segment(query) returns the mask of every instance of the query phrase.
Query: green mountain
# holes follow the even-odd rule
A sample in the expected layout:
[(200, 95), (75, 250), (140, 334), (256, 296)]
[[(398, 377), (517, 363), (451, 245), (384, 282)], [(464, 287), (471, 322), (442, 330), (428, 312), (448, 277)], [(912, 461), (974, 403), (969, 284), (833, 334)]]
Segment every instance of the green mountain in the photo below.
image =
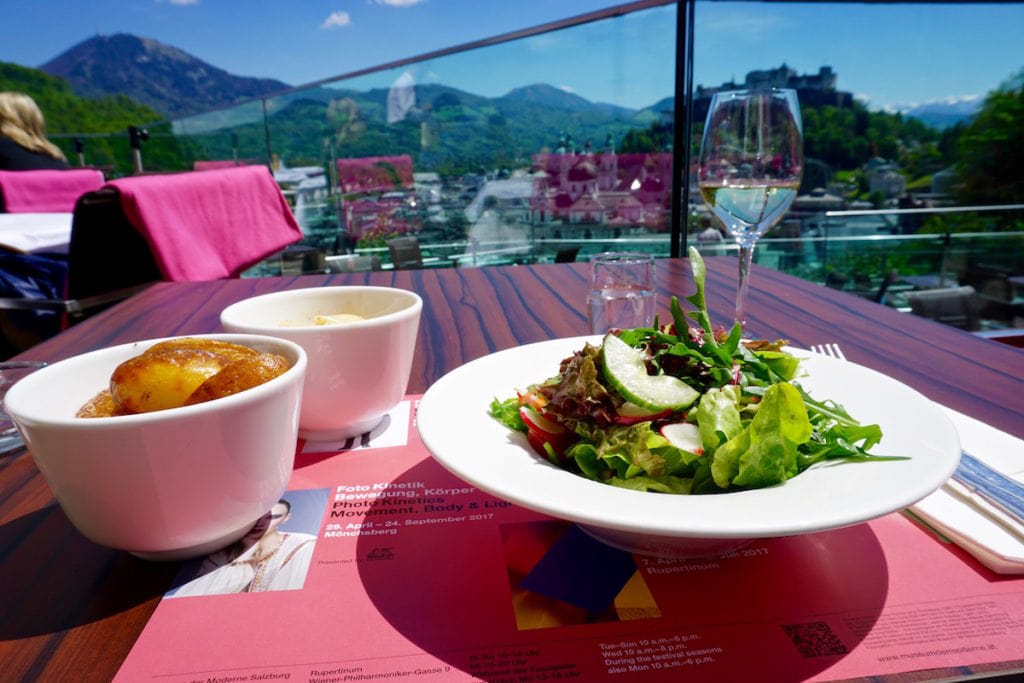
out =
[(122, 131), (131, 125), (141, 126), (163, 119), (161, 115), (151, 108), (137, 103), (125, 95), (109, 95), (93, 98), (80, 97), (75, 94), (67, 81), (38, 70), (0, 61), (0, 90), (24, 92), (34, 99), (44, 114), (49, 134), (54, 135), (83, 132), (104, 133)]
[(501, 98), (488, 98), (439, 84), (416, 85), (406, 100), (406, 109), (389, 122), (388, 89), (355, 90), (323, 87), (272, 99), (269, 106), (269, 125), (266, 131), (256, 111), (238, 108), (189, 119), (181, 128), (191, 133), (190, 138), (209, 158), (230, 158), (232, 141), (242, 146), (241, 155), (256, 154), (268, 134), (271, 147), (290, 166), (328, 163), (331, 157), (354, 157), (387, 154), (411, 154), (417, 170), (461, 173), (485, 168), (529, 166), (532, 155), (568, 144), (582, 150), (588, 143), (596, 152), (611, 142), (617, 145), (630, 130), (647, 125), (654, 118), (649, 112), (597, 104), (545, 84), (516, 89)]
[(206, 63), (181, 50), (156, 41), (127, 34), (117, 34), (108, 36), (95, 36), (76, 45), (42, 66), (41, 71), (64, 78), (78, 96), (100, 98), (107, 95), (124, 94), (170, 118), (185, 116), (222, 107), (288, 89), (288, 85), (277, 80), (237, 76)]
[(78, 134), (89, 164), (103, 168), (110, 175), (119, 175), (131, 172), (131, 155), (126, 131), (129, 126), (144, 127), (163, 118), (160, 114), (150, 108), (135, 102), (125, 95), (110, 95), (97, 98), (86, 98), (75, 95), (70, 86), (64, 79), (49, 75), (41, 71), (9, 63), (0, 62), (0, 90), (24, 92), (35, 100), (45, 117), (48, 135), (64, 152), (73, 165), (76, 159), (74, 134)]

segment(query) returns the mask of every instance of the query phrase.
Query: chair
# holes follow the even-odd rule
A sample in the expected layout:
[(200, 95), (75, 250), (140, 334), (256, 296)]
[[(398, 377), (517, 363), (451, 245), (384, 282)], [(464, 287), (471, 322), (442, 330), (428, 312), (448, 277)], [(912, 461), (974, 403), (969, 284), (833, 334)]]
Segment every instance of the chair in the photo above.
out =
[(836, 289), (840, 291), (844, 289), (849, 279), (845, 274), (831, 269), (826, 275), (825, 280), (825, 284), (830, 288)]
[(359, 272), (378, 271), (382, 269), (380, 256), (372, 255), (344, 254), (345, 255), (327, 256), (325, 259), (328, 270), (333, 273), (350, 273)]
[(423, 268), (423, 259), (418, 238), (408, 235), (391, 239), (386, 243), (388, 247), (393, 265), (396, 270), (417, 269)]
[(976, 331), (980, 329), (980, 312), (975, 289), (970, 286), (906, 292), (906, 296), (913, 314), (966, 330)]
[(50, 170), (0, 171), (0, 211), (8, 213), (71, 213), (78, 199), (87, 192), (99, 189), (104, 183), (103, 173), (98, 169), (84, 169)]
[[(60, 261), (37, 255), (31, 264), (22, 254), (17, 265), (22, 269), (31, 266), (33, 272), (49, 272), (50, 278), (44, 282), (34, 275), (30, 279), (35, 291), (19, 286), (19, 297), (0, 298), (0, 328), (4, 341), (4, 353), (10, 355), (23, 351), (69, 326), (127, 297), (160, 278), (160, 273), (144, 240), (123, 215), (113, 190), (101, 190), (83, 195), (75, 208), (66, 260)], [(5, 268), (5, 273), (13, 272), (14, 265)]]
[(75, 205), (67, 261), (67, 273), (63, 288), (65, 298), (0, 298), (0, 309), (49, 311), (63, 320), (56, 331), (113, 304), (156, 281), (192, 281), (238, 277), (246, 269), (301, 239), (302, 232), (267, 168), (250, 166), (221, 170), (123, 178), (82, 196)]
[(576, 261), (577, 255), (580, 250), (580, 247), (573, 247), (559, 250), (556, 253), (554, 261), (556, 263), (571, 263)]

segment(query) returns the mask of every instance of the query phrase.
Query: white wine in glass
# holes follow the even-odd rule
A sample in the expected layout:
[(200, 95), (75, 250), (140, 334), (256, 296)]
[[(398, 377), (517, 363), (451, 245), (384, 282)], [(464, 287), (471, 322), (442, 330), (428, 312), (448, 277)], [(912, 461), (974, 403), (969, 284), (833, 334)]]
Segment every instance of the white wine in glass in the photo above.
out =
[(735, 321), (741, 325), (746, 323), (746, 301), (750, 266), (758, 239), (778, 223), (795, 199), (801, 180), (803, 163), (802, 124), (796, 91), (788, 89), (723, 91), (713, 95), (706, 120), (699, 157), (698, 182), (702, 197), (715, 216), (739, 245), (739, 280), (736, 302)]

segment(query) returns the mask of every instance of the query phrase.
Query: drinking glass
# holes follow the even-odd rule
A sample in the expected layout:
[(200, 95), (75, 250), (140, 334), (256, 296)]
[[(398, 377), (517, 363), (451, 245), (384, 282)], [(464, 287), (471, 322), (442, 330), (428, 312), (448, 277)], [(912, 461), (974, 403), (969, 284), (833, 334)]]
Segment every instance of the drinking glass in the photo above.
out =
[(587, 296), (587, 310), (592, 334), (602, 334), (612, 329), (624, 329), (649, 326), (653, 323), (656, 299), (655, 276), (655, 263), (652, 255), (634, 252), (603, 252), (592, 257), (590, 263), (590, 291)]
[(699, 157), (698, 182), (702, 197), (715, 216), (739, 245), (739, 281), (736, 299), (735, 322), (745, 325), (749, 269), (758, 239), (778, 223), (793, 201), (800, 185), (803, 163), (802, 124), (797, 94), (793, 89), (773, 89), (724, 91), (713, 94), (706, 120)]
[(20, 448), (24, 445), (19, 432), (6, 412), (3, 402), (7, 392), (13, 384), (28, 374), (46, 365), (43, 361), (2, 361), (0, 365), (0, 456), (16, 449)]

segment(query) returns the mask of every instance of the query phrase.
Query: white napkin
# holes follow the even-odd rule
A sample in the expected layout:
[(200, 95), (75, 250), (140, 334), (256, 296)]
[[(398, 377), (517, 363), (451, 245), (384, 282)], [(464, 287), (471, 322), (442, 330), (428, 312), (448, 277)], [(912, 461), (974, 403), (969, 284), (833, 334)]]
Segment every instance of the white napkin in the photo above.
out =
[[(910, 508), (912, 512), (945, 536), (968, 552), (993, 571), (1002, 574), (1024, 574), (1024, 526), (969, 492), (955, 481), (951, 480), (940, 489)], [(958, 430), (963, 450), (1015, 480), (1024, 483), (1024, 441), (951, 409), (942, 406)]]

